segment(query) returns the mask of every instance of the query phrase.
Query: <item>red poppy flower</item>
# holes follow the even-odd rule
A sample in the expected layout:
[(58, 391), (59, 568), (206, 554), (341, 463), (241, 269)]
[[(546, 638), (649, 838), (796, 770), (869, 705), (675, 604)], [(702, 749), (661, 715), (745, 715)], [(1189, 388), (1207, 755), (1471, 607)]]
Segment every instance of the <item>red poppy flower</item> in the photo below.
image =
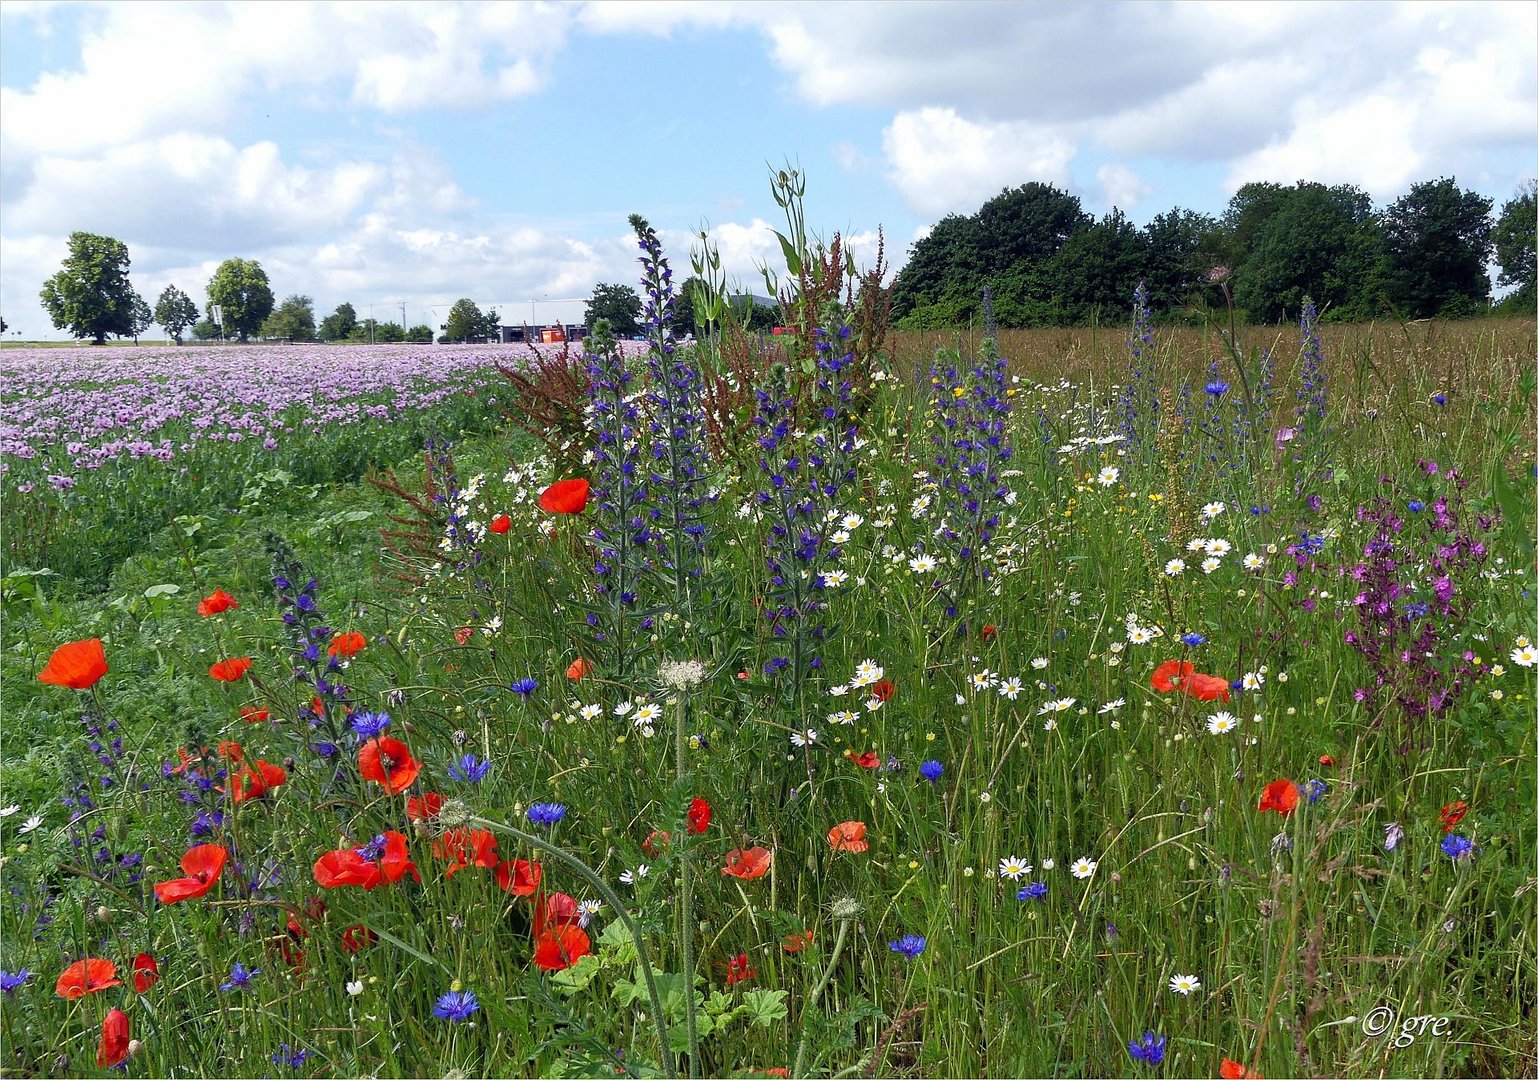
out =
[(1180, 662), (1171, 660), (1163, 663), (1156, 668), (1151, 679), (1152, 688), (1160, 692), (1167, 692), (1178, 687), (1183, 680), (1194, 672), (1194, 666), (1187, 662)]
[(426, 792), (421, 797), (409, 796), (406, 802), (406, 815), (409, 821), (429, 821), (437, 817), (444, 800), (440, 793)]
[(414, 863), (410, 860), (405, 835), (399, 831), (387, 830), (383, 835), (385, 839), (384, 852), (380, 860), (380, 868), (383, 881), (387, 883), (396, 883), (409, 872), (413, 879), (420, 882), (420, 875)]
[(56, 649), (43, 669), (37, 676), (38, 681), (71, 689), (84, 690), (91, 688), (108, 672), (102, 641), (98, 638), (64, 644)]
[(228, 610), (238, 608), (238, 603), (235, 599), (220, 588), (216, 588), (214, 593), (200, 600), (197, 609), (198, 614), (205, 618), (222, 613)]
[(557, 892), (535, 901), (535, 913), (533, 921), (533, 936), (538, 939), (547, 929), (569, 925), (578, 925), (580, 916), (579, 906), (574, 898), (564, 893)]
[(592, 669), (590, 664), (582, 657), (579, 657), (569, 665), (566, 671), (566, 677), (570, 680), (576, 681), (585, 677), (590, 674)]
[(895, 686), (890, 680), (880, 679), (870, 686), (870, 692), (872, 697), (883, 703), (889, 701), (895, 693)]
[(1219, 1076), (1224, 1080), (1265, 1080), (1259, 1073), (1249, 1071), (1245, 1066), (1238, 1062), (1225, 1058), (1221, 1061)]
[(371, 890), (381, 883), (382, 877), (379, 865), (364, 858), (353, 849), (341, 849), (326, 852), (313, 864), (313, 874), (317, 883), (324, 888), (354, 886)]
[(997, 629), (995, 625), (991, 624), (987, 624), (982, 627), (981, 634), (981, 638), (983, 642), (988, 642), (994, 640), (997, 635)]
[(831, 848), (835, 851), (846, 851), (856, 853), (867, 851), (869, 845), (865, 838), (867, 827), (862, 821), (845, 821), (833, 827), (827, 835)]
[(858, 754), (852, 750), (846, 751), (846, 757), (855, 764), (866, 769), (876, 769), (881, 763), (881, 758), (876, 752), (870, 751)]
[(1230, 686), (1228, 680), (1220, 677), (1194, 672), (1182, 681), (1182, 689), (1190, 696), (1204, 702), (1220, 700), (1227, 703), (1230, 699)]
[(691, 802), (687, 815), (689, 832), (693, 834), (701, 834), (705, 832), (710, 823), (712, 815), (712, 808), (704, 798), (694, 797)]
[(1440, 812), (1440, 820), (1444, 828), (1444, 832), (1451, 832), (1468, 812), (1469, 807), (1466, 802), (1459, 800), (1443, 806)]
[(252, 723), (267, 722), (271, 714), (268, 709), (249, 706), (243, 706), (240, 710), (240, 719), (245, 722)]
[(1300, 791), (1298, 785), (1289, 779), (1284, 778), (1267, 783), (1258, 806), (1260, 812), (1274, 810), (1286, 817), (1299, 805)]
[(462, 645), (466, 644), (474, 634), (473, 628), (467, 626), (456, 629), (454, 636), (457, 644)]
[(1326, 754), (1319, 756), (1319, 762), (1321, 766), (1328, 767), (1332, 767), (1335, 763), (1333, 758), (1331, 755)]
[(733, 876), (743, 880), (752, 880), (762, 877), (769, 869), (772, 859), (771, 852), (759, 845), (745, 849), (734, 849), (726, 854), (726, 863), (722, 870), (723, 875)]
[(218, 681), (229, 682), (236, 682), (243, 678), (252, 666), (252, 660), (248, 657), (222, 659), (209, 667), (209, 675)]
[(154, 891), (163, 904), (172, 904), (187, 899), (198, 898), (210, 891), (222, 873), (229, 857), (228, 851), (218, 844), (202, 844), (189, 849), (180, 860), (180, 866), (187, 876), (155, 884)]
[(542, 875), (542, 869), (539, 863), (521, 859), (503, 861), (496, 867), (496, 878), (498, 886), (504, 891), (516, 896), (531, 896), (537, 891)]
[(140, 952), (133, 962), (133, 979), (135, 990), (139, 993), (146, 993), (159, 979), (159, 969), (156, 961), (150, 953)]
[(263, 797), (270, 791), (286, 783), (286, 771), (281, 767), (259, 759), (253, 767), (233, 773), (230, 777), (230, 789), (233, 803), (238, 803)]
[(458, 871), (472, 865), (488, 869), (496, 867), (499, 861), (496, 854), (497, 840), (494, 834), (487, 830), (451, 829), (433, 844), (434, 857), (450, 859), (450, 864), (445, 871), (445, 878), (451, 877)]
[(335, 634), (328, 647), (328, 655), (335, 657), (350, 658), (362, 651), (367, 646), (367, 638), (360, 632), (352, 631)]
[(492, 519), (488, 527), (492, 533), (501, 535), (509, 532), (511, 527), (511, 518), (506, 514), (499, 514)]
[(756, 977), (757, 973), (749, 964), (749, 959), (746, 953), (740, 953), (728, 961), (728, 967), (726, 979), (726, 985), (731, 986), (739, 982), (747, 981)]
[(787, 935), (782, 940), (782, 948), (788, 953), (797, 953), (809, 946), (814, 941), (814, 934), (812, 930), (806, 930), (800, 933)]
[(544, 970), (553, 972), (565, 969), (590, 952), (590, 940), (586, 932), (578, 926), (562, 925), (548, 928), (536, 939), (533, 957), (534, 963)]
[(653, 830), (642, 843), (643, 851), (650, 857), (657, 857), (660, 851), (665, 850), (670, 846), (671, 836), (669, 831), (663, 830)]
[(71, 1000), (112, 987), (122, 985), (122, 980), (117, 978), (116, 964), (109, 960), (97, 958), (85, 958), (69, 966), (57, 979), (55, 989), (58, 996)]
[(557, 481), (545, 489), (541, 494), (539, 500), (539, 507), (548, 513), (563, 514), (577, 514), (582, 512), (587, 505), (589, 494), (589, 481), (577, 478)]
[(402, 741), (388, 737), (376, 737), (368, 740), (359, 750), (358, 763), (360, 775), (365, 779), (381, 784), (389, 795), (401, 794), (414, 782), (421, 770), (421, 764), (412, 757), (409, 749)]
[(130, 1035), (129, 1017), (120, 1009), (115, 1007), (108, 1011), (103, 1021), (96, 1061), (98, 1068), (114, 1067), (125, 1061), (129, 1053)]
[(369, 946), (377, 940), (377, 934), (360, 924), (346, 928), (341, 936), (340, 941), (340, 947), (345, 953), (356, 954), (363, 948)]

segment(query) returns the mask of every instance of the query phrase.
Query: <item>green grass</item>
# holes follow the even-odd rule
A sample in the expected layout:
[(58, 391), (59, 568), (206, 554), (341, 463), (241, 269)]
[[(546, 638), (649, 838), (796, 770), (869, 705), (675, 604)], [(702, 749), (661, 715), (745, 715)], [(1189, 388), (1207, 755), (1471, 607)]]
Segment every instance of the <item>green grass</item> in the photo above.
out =
[[(595, 653), (584, 617), (596, 602), (582, 519), (553, 521), (533, 504), (553, 475), (522, 436), (474, 434), (455, 448), (460, 484), (482, 476), (466, 510), (478, 522), (508, 512), (511, 531), (485, 537), (473, 569), (436, 571), (416, 590), (375, 572), (413, 570), (381, 552), (378, 529), (406, 507), (369, 485), (317, 483), (200, 511), (201, 528), (165, 523), (112, 566), (101, 594), (72, 600), (68, 581), (12, 595), (5, 614), (3, 802), (23, 809), (2, 822), (4, 967), (35, 972), (0, 1008), (7, 1071), (91, 1073), (101, 1013), (120, 1004), (143, 1043), (131, 1075), (613, 1075), (616, 1063), (643, 1075), (660, 1064), (647, 990), (611, 902), (590, 926), (595, 958), (558, 977), (531, 965), (530, 901), (502, 893), (486, 868), (446, 874), (428, 830), (407, 826), (401, 801), (356, 778), (334, 791), (298, 717), (313, 691), (293, 680), (263, 536), (282, 535), (315, 578), (326, 624), (370, 639), (343, 676), (357, 707), (384, 711), (425, 768), (419, 788), (462, 799), (475, 816), (524, 829), (531, 802), (561, 801), (568, 815), (548, 836), (614, 887), (645, 935), (675, 1040), (684, 1040), (681, 934), (698, 959), (703, 1075), (792, 1066), (822, 1075), (1214, 1075), (1225, 1057), (1269, 1075), (1519, 1075), (1535, 1068), (1533, 671), (1509, 659), (1521, 634), (1533, 639), (1531, 353), (1473, 333), (1380, 363), (1381, 341), (1326, 329), (1331, 429), (1300, 462), (1269, 445), (1239, 474), (1205, 462), (1196, 424), (1142, 454), (1099, 445), (1053, 454), (1126, 372), (1120, 353), (1041, 334), (1003, 342), (1016, 363), (1009, 506), (992, 549), (1002, 560), (974, 612), (997, 636), (959, 638), (912, 556), (935, 522), (911, 511), (934, 470), (925, 393), (901, 379), (878, 384), (846, 509), (865, 518), (847, 544), (821, 671), (791, 700), (764, 678), (765, 527), (736, 512), (759, 484), (751, 447), (718, 463), (702, 598), (684, 608), (664, 603), (632, 654), (636, 678), (567, 680), (567, 664)], [(1389, 700), (1355, 698), (1372, 673), (1343, 637), (1354, 617), (1338, 568), (1355, 564), (1370, 536), (1355, 514), (1394, 479), (1429, 504), (1456, 467), (1468, 478), (1469, 515), (1508, 506), (1483, 570), (1458, 582), (1463, 605), (1438, 662), (1450, 671), (1467, 648), (1481, 672), (1445, 717), (1412, 723)], [(282, 871), (251, 895), (231, 871), (205, 899), (159, 906), (146, 884), (177, 876), (192, 811), (158, 769), (177, 749), (225, 739), (289, 770), (273, 797), (232, 806), (222, 834), (247, 867)], [(136, 783), (111, 788), (76, 832), (100, 822), (112, 852), (143, 852), (144, 884), (103, 879), (71, 843), (61, 793), (98, 773), (78, 721), (82, 706), (119, 722)], [(309, 869), (323, 851), (364, 842), (386, 828), (406, 831), (422, 883), (322, 891)], [(121, 987), (68, 1004), (51, 993), (58, 971), (84, 954), (128, 964), (141, 949), (158, 957), (164, 977), (146, 996)], [(1238, 730), (1208, 735), (1215, 704), (1150, 688), (1154, 667), (1181, 656), (1224, 678), (1263, 673), (1264, 685), (1229, 702)], [(56, 645), (103, 636), (112, 672), (80, 697), (33, 680)], [(1367, 1037), (1359, 1019), (1377, 1007), (1448, 1018), (1445, 1035)], [(499, 854), (541, 861), (546, 889), (599, 898), (576, 871), (503, 832)], [(870, 658), (896, 689), (879, 710), (826, 692)], [(1280, 777), (1329, 785), (1289, 817), (1256, 810), (1264, 785)], [(706, 682), (675, 702), (652, 677), (660, 660), (702, 658)], [(1441, 807), (1462, 799), (1476, 856), (1456, 863), (1441, 852)], [(772, 871), (747, 882), (720, 873), (727, 850), (755, 844), (773, 849)], [(478, 995), (482, 1010), (461, 1026), (433, 1017), (433, 1001), (457, 983)], [(997, 871), (1005, 856), (1025, 858), (1047, 895), (1023, 902)], [(1225, 538), (1233, 549), (1209, 575), (1172, 535)], [(1166, 371), (1198, 378), (1211, 352), (1171, 336)], [(1286, 582), (1300, 532), (1327, 537), (1318, 568)], [(252, 655), (254, 679), (227, 687), (205, 674), (214, 658)], [(850, 819), (867, 825), (868, 852), (831, 851), (827, 830)], [(1161, 1066), (1132, 1061), (1126, 1044), (1149, 1031), (1169, 1039)], [(650, 738), (613, 708), (644, 698), (663, 707)], [(240, 609), (204, 621), (194, 605), (217, 585), (238, 596)], [(451, 779), (447, 768), (465, 752), (492, 762), (479, 786)], [(927, 364), (931, 342), (897, 339), (896, 372)], [(970, 689), (982, 670), (1022, 682), (1017, 699)], [(714, 807), (710, 828), (690, 837), (682, 809), (697, 795)], [(218, 991), (236, 959), (262, 972), (243, 994)], [(298, 1071), (269, 1060), (282, 1043), (314, 1054)], [(353, 955), (339, 941), (358, 923), (379, 939)], [(888, 946), (907, 932), (928, 940), (913, 961)], [(862, 769), (844, 753), (872, 751), (901, 768)], [(245, 725), (238, 708), (259, 703), (279, 722)], [(693, 918), (679, 904), (682, 861), (689, 860)], [(657, 859), (641, 843), (663, 828), (675, 842)], [(1131, 644), (1126, 617), (1163, 637)], [(805, 929), (813, 945), (790, 954), (781, 941)], [(788, 734), (809, 726), (818, 745), (794, 749)], [(1183, 997), (1168, 982), (1188, 973), (1202, 988)], [(1282, 409), (1296, 388), (1286, 344)], [(1099, 863), (1087, 880), (1068, 872), (1080, 856)], [(651, 871), (632, 888), (618, 877), (645, 862)], [(508, 688), (526, 676), (540, 683), (526, 700)], [(1390, 822), (1406, 833), (1394, 852), (1383, 849)], [(34, 811), (46, 822), (26, 837), (16, 827)], [(918, 774), (926, 759), (945, 767), (936, 783)], [(754, 976), (727, 984), (739, 954)], [(45, 893), (53, 922), (34, 926)]]

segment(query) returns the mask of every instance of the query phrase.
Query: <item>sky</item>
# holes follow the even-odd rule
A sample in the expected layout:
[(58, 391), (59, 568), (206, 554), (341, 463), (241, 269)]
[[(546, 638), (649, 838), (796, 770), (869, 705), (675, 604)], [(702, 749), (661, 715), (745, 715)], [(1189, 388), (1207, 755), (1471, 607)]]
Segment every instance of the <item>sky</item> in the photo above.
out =
[(310, 295), (319, 318), (346, 300), (364, 317), (439, 325), (460, 296), (499, 310), (505, 322), (577, 321), (596, 282), (635, 283), (639, 270), (627, 215), (639, 212), (658, 229), (680, 281), (700, 228), (719, 246), (725, 270), (745, 291), (766, 292), (758, 267), (776, 260), (783, 213), (770, 196), (770, 171), (793, 166), (805, 176), (807, 225), (823, 239), (839, 231), (869, 264), (880, 227), (893, 265), (944, 214), (970, 213), (1004, 188), (1040, 180), (1070, 191), (1098, 216), (1117, 206), (1138, 225), (1175, 206), (1216, 214), (1246, 181), (1352, 183), (1385, 206), (1419, 181), (1449, 176), (1502, 205), (1538, 168), (1538, 3), (1367, 3), (945, 2), (937, 3), (300, 3), (48, 3), (0, 1), (0, 306), (9, 339), (61, 339), (37, 299), (43, 281), (59, 269), (73, 230), (109, 235), (128, 245), (134, 286), (151, 304), (173, 283), (202, 307), (214, 268), (230, 256), (259, 260), (277, 297)]

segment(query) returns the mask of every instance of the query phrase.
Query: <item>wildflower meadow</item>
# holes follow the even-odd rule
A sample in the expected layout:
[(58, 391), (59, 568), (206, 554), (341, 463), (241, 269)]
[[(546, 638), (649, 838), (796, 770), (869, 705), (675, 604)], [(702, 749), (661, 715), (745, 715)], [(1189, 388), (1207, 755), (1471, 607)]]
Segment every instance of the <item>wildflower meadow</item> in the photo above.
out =
[(1120, 328), (998, 333), (986, 317), (964, 332), (890, 333), (880, 281), (804, 231), (800, 190), (780, 182), (785, 265), (773, 276), (785, 332), (749, 334), (726, 315), (725, 282), (706, 282), (707, 334), (679, 343), (670, 253), (634, 218), (646, 343), (617, 343), (601, 324), (580, 347), (346, 346), (21, 350), (0, 352), (4, 587), (0, 1071), (26, 1076), (1224, 1076), (1532, 1075), (1537, 1068), (1533, 320), (1324, 326), (1310, 304), (1295, 325), (1155, 327), (1139, 292)]

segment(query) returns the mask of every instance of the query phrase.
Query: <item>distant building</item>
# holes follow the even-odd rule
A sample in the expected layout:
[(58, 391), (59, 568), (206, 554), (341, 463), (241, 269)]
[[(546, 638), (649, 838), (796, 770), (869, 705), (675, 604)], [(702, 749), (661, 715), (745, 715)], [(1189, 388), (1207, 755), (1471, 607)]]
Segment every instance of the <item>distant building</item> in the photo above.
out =
[(505, 344), (533, 343), (538, 344), (558, 344), (564, 342), (581, 342), (587, 334), (587, 328), (580, 324), (571, 324), (533, 325), (523, 324), (515, 326), (504, 325), (500, 327), (500, 343)]

